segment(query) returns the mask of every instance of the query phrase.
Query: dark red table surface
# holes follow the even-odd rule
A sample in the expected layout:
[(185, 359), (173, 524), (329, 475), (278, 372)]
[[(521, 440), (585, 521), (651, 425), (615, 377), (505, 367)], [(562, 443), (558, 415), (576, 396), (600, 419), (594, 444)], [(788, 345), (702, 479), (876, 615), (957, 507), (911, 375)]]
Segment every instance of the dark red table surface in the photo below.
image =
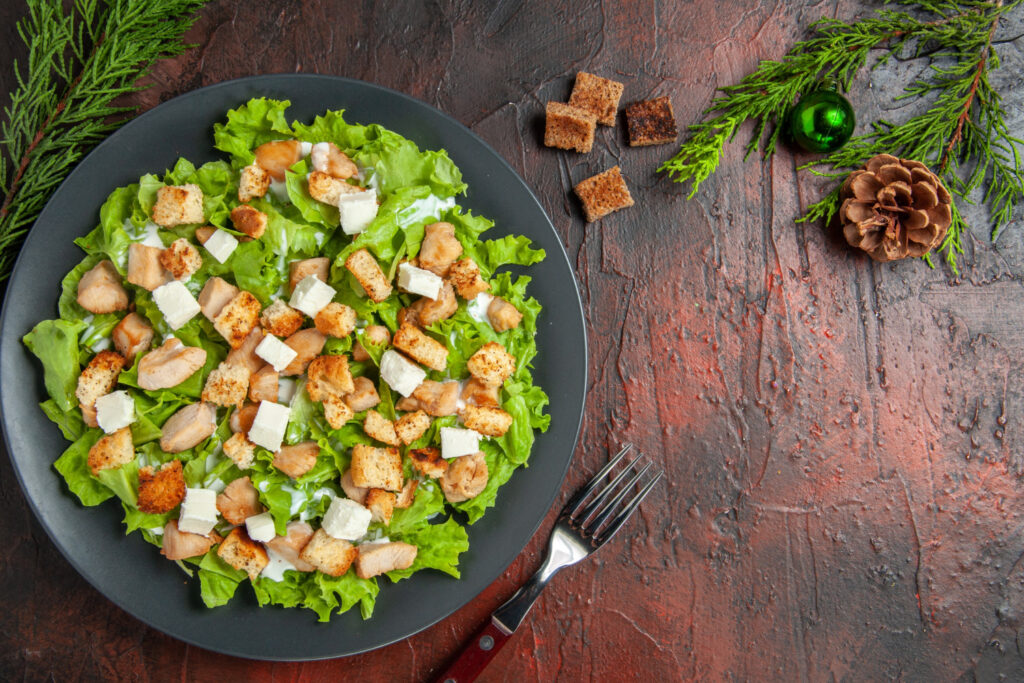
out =
[[(669, 94), (681, 125), (695, 121), (717, 87), (737, 81), (763, 58), (777, 58), (819, 16), (854, 17), (877, 4), (719, 0), (612, 3), (515, 2), (367, 3), (214, 1), (187, 37), (199, 47), (154, 69), (151, 88), (132, 99), (145, 109), (193, 88), (244, 75), (298, 71), (346, 75), (401, 90), (446, 111), (488, 141), (522, 174), (548, 211), (576, 270), (588, 319), (590, 381), (586, 421), (561, 501), (622, 441), (631, 440), (662, 464), (667, 476), (623, 534), (600, 554), (556, 578), (521, 630), (484, 675), (484, 680), (679, 680), (1024, 679), (1024, 482), (1024, 322), (1024, 256), (1021, 211), (996, 244), (989, 243), (983, 213), (967, 209), (975, 224), (961, 276), (917, 262), (878, 265), (854, 254), (820, 227), (792, 221), (825, 187), (794, 168), (808, 158), (785, 151), (770, 161), (743, 161), (739, 145), (729, 146), (719, 172), (693, 200), (654, 170), (675, 147), (628, 148), (622, 126), (599, 129), (593, 152), (582, 156), (541, 146), (544, 102), (567, 99), (577, 70), (586, 70), (625, 82), (624, 102)], [(487, 616), (538, 566), (555, 513), (503, 577), (463, 610), (405, 642), (352, 658), (301, 664), (272, 664), (234, 659), (191, 647), (142, 625), (88, 586), (58, 553), (34, 519), (5, 457), (0, 469), (0, 679), (319, 680), (353, 674), (363, 680), (421, 681), (438, 672)], [(637, 206), (586, 226), (571, 188), (576, 181), (620, 163)], [(892, 98), (925, 64), (899, 61), (858, 81), (851, 95), (861, 122), (907, 115)], [(1023, 134), (1024, 23), (1019, 19), (996, 34), (1005, 68), (995, 81), (1005, 89), (1014, 133)], [(25, 8), (6, 2), (0, 9), (0, 93), (12, 88), (10, 60), (25, 55), (11, 26)]]

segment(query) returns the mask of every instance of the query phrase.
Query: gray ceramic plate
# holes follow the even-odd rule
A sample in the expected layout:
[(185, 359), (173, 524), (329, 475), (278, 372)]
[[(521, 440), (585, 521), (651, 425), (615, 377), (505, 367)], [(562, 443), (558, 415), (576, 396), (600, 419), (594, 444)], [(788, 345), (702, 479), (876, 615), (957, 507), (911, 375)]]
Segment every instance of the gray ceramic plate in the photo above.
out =
[[(318, 659), (358, 653), (397, 641), (428, 627), (470, 601), (505, 570), (535, 532), (559, 490), (576, 444), (584, 404), (587, 350), (582, 310), (573, 273), (553, 226), (527, 185), (493, 149), (456, 121), (424, 103), (385, 88), (343, 78), (308, 75), (270, 75), (217, 84), (175, 98), (132, 121), (96, 148), (75, 170), (53, 196), (29, 235), (8, 286), (0, 332), (0, 398), (7, 449), (30, 504), (59, 550), (92, 585), (126, 611), (155, 628), (203, 648), (243, 657), (279, 660)], [(45, 398), (41, 368), (19, 340), (41, 319), (55, 317), (60, 278), (83, 257), (72, 241), (95, 226), (101, 204), (113, 188), (136, 181), (140, 175), (169, 168), (180, 155), (198, 164), (223, 157), (212, 147), (212, 127), (227, 111), (256, 95), (290, 100), (289, 118), (309, 121), (324, 110), (344, 108), (348, 121), (381, 124), (414, 140), (421, 148), (446, 149), (463, 172), (470, 190), (459, 203), (497, 222), (489, 237), (512, 231), (528, 235), (549, 254), (545, 261), (527, 270), (534, 279), (530, 290), (545, 306), (539, 325), (535, 379), (551, 395), (551, 429), (538, 436), (528, 469), (520, 469), (500, 491), (497, 506), (469, 530), (470, 550), (461, 557), (462, 580), (427, 570), (395, 585), (384, 580), (372, 619), (363, 622), (355, 609), (322, 625), (308, 609), (258, 608), (250, 589), (243, 585), (230, 605), (209, 611), (201, 603), (198, 585), (138, 536), (124, 537), (120, 506), (111, 500), (96, 508), (82, 508), (50, 465), (68, 445), (36, 405)]]

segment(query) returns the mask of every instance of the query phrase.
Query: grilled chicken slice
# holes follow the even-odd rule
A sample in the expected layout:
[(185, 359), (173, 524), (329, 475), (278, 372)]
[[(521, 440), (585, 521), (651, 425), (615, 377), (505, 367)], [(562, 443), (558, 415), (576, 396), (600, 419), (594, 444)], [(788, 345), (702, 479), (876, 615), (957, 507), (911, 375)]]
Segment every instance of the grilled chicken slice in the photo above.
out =
[(189, 378), (205, 364), (207, 356), (206, 350), (199, 347), (186, 347), (178, 338), (170, 337), (157, 349), (147, 354), (140, 360), (138, 370), (138, 383), (141, 388), (152, 391), (177, 386)]
[(223, 518), (232, 524), (239, 525), (244, 523), (247, 518), (262, 513), (264, 509), (259, 500), (257, 489), (253, 485), (249, 477), (245, 476), (229, 483), (221, 493), (217, 496), (216, 503), (217, 508)]
[(301, 143), (297, 140), (279, 140), (265, 143), (258, 146), (255, 150), (255, 163), (270, 174), (271, 178), (277, 181), (283, 181), (287, 170), (302, 158)]
[(187, 450), (199, 444), (211, 435), (216, 429), (216, 409), (212, 404), (201, 402), (188, 405), (178, 411), (167, 420), (163, 427), (160, 442), (161, 449), (168, 453), (175, 453)]
[(221, 541), (221, 537), (214, 531), (205, 536), (179, 531), (177, 520), (171, 520), (164, 526), (163, 545), (160, 553), (170, 560), (180, 560), (205, 554), (213, 545)]
[(293, 521), (288, 523), (286, 529), (288, 535), (278, 536), (264, 544), (301, 572), (310, 572), (316, 570), (313, 566), (299, 557), (301, 552), (314, 534), (314, 530), (306, 521)]
[(91, 313), (100, 314), (123, 310), (128, 307), (128, 295), (121, 282), (121, 278), (114, 265), (110, 260), (103, 260), (83, 275), (79, 282), (77, 290), (77, 303)]
[(347, 497), (360, 504), (364, 504), (369, 488), (356, 486), (352, 479), (351, 470), (346, 470), (340, 481), (343, 490)]
[(408, 543), (398, 542), (364, 544), (358, 546), (359, 553), (354, 562), (357, 576), (366, 579), (397, 569), (407, 569), (412, 565), (417, 554), (417, 547)]
[(124, 317), (112, 331), (112, 339), (116, 349), (127, 360), (129, 365), (133, 364), (137, 354), (149, 348), (154, 337), (154, 330), (143, 317), (133, 311)]
[(414, 391), (410, 396), (400, 399), (396, 406), (399, 411), (413, 412), (417, 410), (423, 410), (432, 416), (438, 417), (456, 414), (459, 395), (459, 383), (454, 381), (437, 382), (432, 380), (424, 380)]
[(448, 502), (455, 503), (471, 499), (480, 494), (486, 486), (488, 479), (488, 470), (483, 452), (478, 452), (471, 455), (452, 459), (443, 475), (439, 479), (442, 490)]
[(272, 465), (292, 478), (297, 479), (310, 470), (316, 463), (320, 448), (316, 441), (309, 441), (289, 446), (282, 446), (274, 455)]
[(453, 263), (463, 252), (463, 247), (455, 236), (455, 229), (452, 224), (445, 222), (438, 222), (426, 226), (424, 237), (418, 256), (419, 266), (442, 277), (446, 277)]

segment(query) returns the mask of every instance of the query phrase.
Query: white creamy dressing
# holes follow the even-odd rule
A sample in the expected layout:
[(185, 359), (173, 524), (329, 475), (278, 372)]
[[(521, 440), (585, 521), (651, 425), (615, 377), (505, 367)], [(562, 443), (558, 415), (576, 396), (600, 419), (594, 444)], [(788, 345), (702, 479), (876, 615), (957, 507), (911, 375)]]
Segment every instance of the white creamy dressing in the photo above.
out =
[(379, 184), (378, 175), (374, 167), (369, 167), (357, 166), (358, 170), (356, 177), (358, 180), (360, 185), (369, 188), (379, 191)]
[[(367, 541), (362, 541), (357, 545), (363, 545), (368, 546), (384, 544), (390, 542), (389, 537), (385, 536), (380, 536), (380, 537)], [(381, 532), (377, 529), (377, 533)]]
[(222, 479), (216, 478), (211, 484), (205, 487), (217, 493), (221, 492), (226, 488), (226, 484)]
[(288, 493), (291, 497), (291, 502), (289, 512), (289, 517), (291, 518), (297, 515), (307, 504), (307, 499), (304, 492), (286, 484), (282, 484), (281, 490)]
[(467, 303), (467, 312), (472, 318), (478, 322), (489, 322), (487, 311), (494, 297), (486, 292), (480, 292), (474, 299)]
[(149, 528), (148, 531), (154, 535), (158, 536), (163, 535), (164, 531), (164, 527), (156, 527), (152, 528)]
[(151, 221), (147, 221), (141, 228), (136, 227), (129, 219), (125, 219), (123, 226), (125, 231), (133, 242), (140, 243), (144, 245), (163, 249), (164, 245), (158, 233), (160, 227)]
[(257, 489), (261, 492), (265, 493), (267, 491), (269, 482), (267, 480), (263, 480), (257, 485)]
[(288, 195), (286, 181), (271, 180), (270, 185), (270, 190), (278, 200), (285, 202), (290, 203), (290, 199)]
[(309, 505), (300, 513), (299, 518), (302, 521), (308, 521), (316, 516), (314, 509), (322, 498), (327, 497), (332, 500), (337, 496), (336, 492), (328, 488), (319, 488), (309, 498)]
[(260, 574), (261, 577), (277, 582), (284, 581), (284, 571), (295, 570), (295, 566), (278, 553), (268, 546), (264, 545), (269, 561)]
[(91, 347), (92, 352), (98, 352), (110, 348), (111, 344), (111, 339), (106, 337), (102, 337), (94, 343)]
[(305, 157), (310, 155), (312, 147), (313, 147), (312, 143), (305, 141), (300, 141), (300, 145), (301, 155)]
[(398, 224), (403, 228), (434, 218), (439, 218), (442, 211), (455, 207), (455, 197), (441, 199), (433, 194), (425, 198), (416, 200), (407, 207), (398, 212)]

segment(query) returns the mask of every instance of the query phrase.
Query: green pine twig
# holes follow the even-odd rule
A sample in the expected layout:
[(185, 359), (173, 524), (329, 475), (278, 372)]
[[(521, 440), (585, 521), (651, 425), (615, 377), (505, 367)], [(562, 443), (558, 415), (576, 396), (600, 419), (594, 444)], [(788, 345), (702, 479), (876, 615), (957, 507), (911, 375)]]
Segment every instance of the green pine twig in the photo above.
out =
[[(922, 161), (936, 170), (956, 197), (966, 200), (972, 191), (988, 182), (984, 198), (992, 213), (993, 239), (1013, 215), (1013, 208), (1024, 200), (1024, 180), (1018, 146), (1023, 143), (1007, 131), (1000, 95), (990, 85), (989, 72), (1000, 64), (991, 40), (1001, 17), (1021, 5), (1024, 0), (951, 2), (902, 0), (899, 4), (915, 6), (928, 20), (892, 10), (880, 10), (867, 18), (850, 23), (828, 18), (811, 25), (812, 38), (799, 42), (779, 61), (765, 61), (737, 85), (725, 87), (704, 114), (705, 120), (690, 127), (691, 135), (676, 155), (659, 167), (677, 182), (691, 182), (690, 198), (717, 167), (725, 144), (734, 138), (743, 122), (753, 120), (755, 132), (746, 146), (746, 157), (760, 149), (765, 157), (774, 154), (786, 115), (801, 93), (813, 90), (822, 80), (834, 80), (845, 90), (876, 49), (884, 51), (871, 67), (876, 68), (894, 57), (927, 57), (931, 60), (929, 76), (908, 85), (900, 99), (914, 97), (930, 102), (926, 111), (899, 125), (884, 121), (875, 122), (868, 134), (855, 138), (839, 151), (799, 167), (821, 176), (839, 178), (881, 152)], [(940, 249), (954, 271), (967, 225), (954, 205), (953, 222)], [(810, 206), (801, 220), (831, 220), (839, 208), (838, 188)]]
[(188, 48), (180, 39), (197, 18), (194, 13), (206, 0), (75, 0), (67, 11), (60, 0), (28, 0), (28, 15), (16, 25), (20, 36), (30, 50), (25, 68), (14, 65), (17, 84), (0, 126), (0, 243), (0, 282), (8, 277), (23, 238), (52, 193), (82, 157), (134, 113), (135, 107), (114, 106), (116, 98), (142, 89), (136, 82), (149, 72), (156, 59), (178, 55)]

